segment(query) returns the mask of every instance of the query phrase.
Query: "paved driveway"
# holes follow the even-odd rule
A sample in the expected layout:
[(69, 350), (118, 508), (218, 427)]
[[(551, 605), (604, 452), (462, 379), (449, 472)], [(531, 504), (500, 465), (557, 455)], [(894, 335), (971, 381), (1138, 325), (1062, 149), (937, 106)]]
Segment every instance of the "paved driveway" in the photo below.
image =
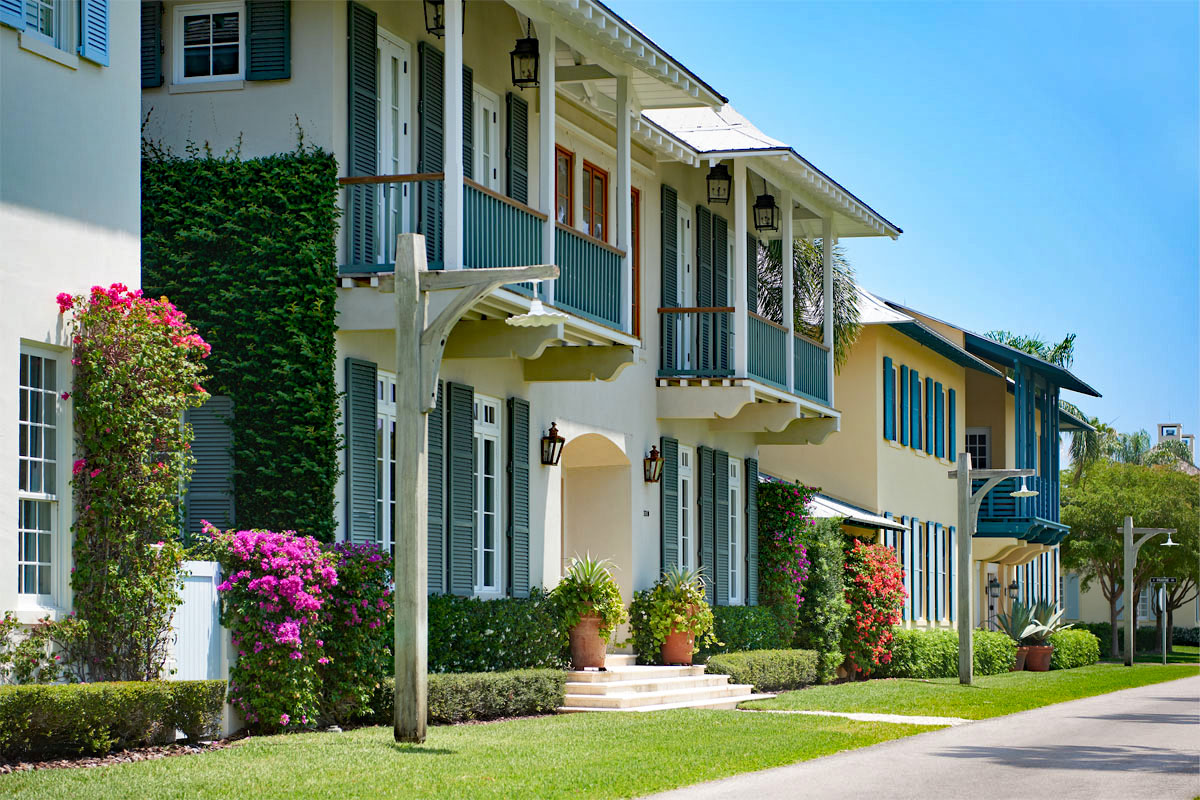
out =
[(1041, 798), (1045, 800), (1165, 799), (1200, 797), (1200, 676), (1064, 703), (924, 734), (780, 768), (745, 774), (655, 796), (683, 800), (708, 800), (718, 798), (895, 798), (996, 800)]

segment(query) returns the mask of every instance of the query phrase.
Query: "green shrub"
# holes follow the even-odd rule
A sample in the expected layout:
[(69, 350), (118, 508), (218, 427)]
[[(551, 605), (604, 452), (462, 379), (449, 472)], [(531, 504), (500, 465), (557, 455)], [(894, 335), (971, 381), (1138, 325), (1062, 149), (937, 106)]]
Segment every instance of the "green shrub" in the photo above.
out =
[(759, 602), (773, 611), (781, 637), (790, 642), (795, 635), (799, 605), (803, 600), (809, 565), (803, 534), (813, 523), (807, 511), (807, 505), (816, 490), (802, 485), (776, 482), (763, 482), (758, 487)]
[[(1072, 630), (1085, 630), (1091, 632), (1099, 639), (1102, 650), (1107, 653), (1111, 646), (1111, 624), (1107, 622), (1082, 622), (1073, 624)], [(1160, 644), (1160, 635), (1155, 627), (1141, 626), (1136, 629), (1135, 634), (1136, 649), (1140, 652), (1147, 652), (1157, 650)], [(1124, 652), (1125, 633), (1124, 622), (1118, 622), (1118, 646), (1120, 651)]]
[(1172, 634), (1172, 643), (1180, 645), (1200, 646), (1200, 627), (1186, 627), (1174, 626)]
[(840, 645), (849, 610), (845, 597), (844, 572), (844, 557), (845, 538), (838, 518), (826, 519), (816, 519), (805, 529), (802, 537), (810, 564), (808, 578), (804, 586), (803, 601), (800, 605), (794, 646), (818, 652), (818, 683), (826, 683), (836, 679), (837, 669), (844, 661)]
[[(564, 703), (566, 673), (558, 669), (529, 669), (512, 671), (457, 674), (430, 674), (428, 689), (428, 722), (433, 724), (536, 715), (552, 713)], [(394, 679), (390, 677), (383, 680), (371, 705), (373, 712), (365, 721), (387, 725), (393, 722), (394, 696)]]
[(764, 606), (717, 606), (712, 609), (715, 621), (714, 633), (721, 646), (703, 644), (696, 661), (701, 662), (714, 654), (752, 651), (785, 649), (790, 642), (781, 634), (776, 617), (772, 610)]
[(0, 686), (0, 755), (7, 759), (75, 754), (103, 755), (113, 750), (174, 740), (176, 729), (182, 730), (193, 740), (216, 733), (224, 703), (225, 681), (148, 681), (130, 682), (13, 686)]
[(810, 650), (760, 650), (748, 652), (736, 652), (713, 655), (708, 661), (706, 668), (707, 673), (730, 675), (731, 683), (752, 685), (759, 692), (773, 692), (800, 688), (817, 682), (818, 654)]
[[(958, 636), (956, 631), (945, 629), (898, 629), (894, 631), (891, 660), (880, 667), (879, 676), (897, 678), (930, 678), (955, 677), (958, 673)], [(1006, 634), (992, 631), (974, 630), (972, 636), (974, 655), (974, 674), (979, 675), (991, 675), (1007, 672), (1015, 662), (1016, 646)]]
[(1051, 658), (1050, 670), (1067, 669), (1091, 665), (1099, 662), (1100, 652), (1100, 641), (1094, 634), (1085, 630), (1068, 629), (1056, 632), (1050, 636), (1049, 642), (1054, 648)]
[(428, 598), (429, 673), (447, 673), (494, 672), (530, 668), (561, 668), (565, 666), (565, 636), (559, 629), (557, 619), (544, 595), (536, 593), (530, 598), (506, 598), (487, 601), (450, 595), (433, 595)]

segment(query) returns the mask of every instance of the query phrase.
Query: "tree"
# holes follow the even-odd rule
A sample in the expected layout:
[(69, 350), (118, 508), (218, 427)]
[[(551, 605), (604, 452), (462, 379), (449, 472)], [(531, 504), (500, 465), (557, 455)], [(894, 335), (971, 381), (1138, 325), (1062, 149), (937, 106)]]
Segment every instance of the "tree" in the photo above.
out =
[[(823, 331), (822, 325), (824, 304), (822, 243), (799, 238), (793, 244), (793, 308), (795, 329), (818, 341), (822, 341)], [(860, 330), (857, 288), (852, 267), (846, 258), (843, 248), (835, 245), (833, 252), (833, 313), (835, 366), (839, 369), (844, 364)], [(757, 256), (758, 304), (757, 313), (771, 320), (783, 323), (782, 292), (782, 244), (773, 241), (768, 247), (759, 246)]]
[(1072, 366), (1076, 334), (1070, 332), (1059, 343), (1048, 343), (1037, 334), (1030, 336), (1020, 335), (1004, 330), (994, 330), (984, 334), (988, 338), (1029, 354), (1065, 369)]
[(1111, 456), (1115, 461), (1128, 464), (1144, 465), (1151, 450), (1151, 446), (1149, 433), (1143, 429), (1137, 432), (1126, 434), (1119, 434), (1116, 440), (1114, 450)]
[[(1151, 541), (1140, 552), (1134, 575), (1134, 586), (1123, 596), (1135, 598), (1151, 577), (1176, 570), (1189, 577), (1192, 588), (1177, 593), (1177, 608), (1188, 601), (1195, 592), (1196, 577), (1197, 495), (1200, 490), (1200, 480), (1176, 470), (1103, 460), (1094, 465), (1084, 477), (1067, 476), (1062, 489), (1062, 522), (1073, 529), (1061, 546), (1063, 569), (1079, 573), (1083, 590), (1097, 582), (1109, 606), (1112, 635), (1110, 654), (1118, 658), (1118, 601), (1122, 599), (1123, 541), (1118, 529), (1126, 515), (1132, 515), (1137, 526), (1177, 528), (1185, 545), (1180, 548), (1160, 548), (1157, 541)], [(1162, 552), (1179, 549), (1182, 553)]]
[(1079, 480), (1090, 466), (1103, 459), (1109, 458), (1114, 450), (1119, 435), (1116, 430), (1096, 417), (1087, 418), (1072, 404), (1060, 400), (1060, 406), (1089, 423), (1094, 430), (1076, 430), (1071, 432), (1070, 455), (1074, 479)]
[(1177, 466), (1180, 461), (1188, 465), (1193, 465), (1193, 455), (1191, 450), (1184, 441), (1177, 439), (1165, 439), (1152, 448), (1145, 458), (1146, 463), (1170, 466)]

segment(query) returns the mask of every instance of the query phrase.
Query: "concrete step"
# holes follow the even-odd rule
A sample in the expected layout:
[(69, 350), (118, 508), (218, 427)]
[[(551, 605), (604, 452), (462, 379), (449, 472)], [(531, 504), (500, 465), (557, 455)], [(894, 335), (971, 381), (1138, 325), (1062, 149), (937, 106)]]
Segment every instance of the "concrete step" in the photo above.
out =
[(666, 689), (655, 691), (626, 691), (601, 694), (566, 694), (563, 704), (568, 707), (609, 708), (619, 708), (628, 709), (634, 707), (680, 703), (702, 703), (714, 700), (736, 698), (735, 704), (753, 693), (753, 687), (748, 685), (726, 684), (700, 687), (689, 687)]
[(723, 697), (697, 701), (674, 702), (623, 708), (564, 706), (557, 709), (557, 713), (610, 712), (645, 712), (670, 710), (680, 708), (735, 709), (739, 703), (754, 700), (770, 699), (776, 695), (770, 694), (750, 694), (742, 696)]
[(660, 678), (698, 676), (706, 673), (704, 667), (699, 665), (687, 667), (632, 666), (615, 666), (604, 671), (567, 671), (567, 680), (575, 682), (614, 682), (652, 678)]
[(611, 653), (606, 655), (605, 660), (605, 666), (610, 669), (614, 667), (625, 666), (632, 666), (636, 664), (637, 654), (617, 654)]
[(694, 688), (726, 685), (728, 676), (703, 674), (678, 677), (649, 677), (605, 682), (601, 681), (567, 681), (566, 686), (566, 694), (602, 694), (614, 692), (648, 692), (675, 689)]

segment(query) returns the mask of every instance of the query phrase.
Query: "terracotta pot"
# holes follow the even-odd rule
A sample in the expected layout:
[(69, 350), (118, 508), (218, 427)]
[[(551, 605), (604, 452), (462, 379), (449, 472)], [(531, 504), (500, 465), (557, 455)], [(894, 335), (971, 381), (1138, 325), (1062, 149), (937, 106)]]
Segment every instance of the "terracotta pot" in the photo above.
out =
[(1029, 646), (1025, 662), (1025, 669), (1028, 671), (1048, 671), (1050, 667), (1051, 656), (1054, 648), (1050, 645), (1044, 645), (1040, 646)]
[(676, 631), (673, 627), (671, 632), (665, 639), (661, 647), (660, 653), (663, 664), (670, 665), (693, 665), (694, 634), (684, 631)]
[(605, 663), (606, 644), (599, 632), (601, 621), (600, 615), (589, 614), (581, 616), (579, 623), (572, 628), (569, 634), (572, 667), (576, 670), (581, 670), (587, 668), (603, 668)]
[(1010, 671), (1020, 671), (1024, 670), (1029, 649), (1029, 646), (1018, 646), (1014, 665), (1010, 669)]

